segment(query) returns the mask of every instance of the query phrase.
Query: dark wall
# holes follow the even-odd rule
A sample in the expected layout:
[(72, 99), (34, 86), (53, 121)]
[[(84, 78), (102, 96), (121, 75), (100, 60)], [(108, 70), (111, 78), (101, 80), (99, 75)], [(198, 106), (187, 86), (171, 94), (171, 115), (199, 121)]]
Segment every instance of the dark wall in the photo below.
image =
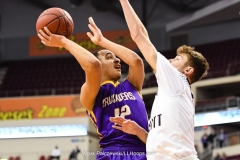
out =
[(2, 54), (2, 59), (5, 60), (15, 60), (28, 59), (28, 51), (29, 45), (28, 47), (29, 41), (29, 37), (20, 37), (16, 38), (8, 38), (4, 39), (3, 43), (4, 47), (4, 54)]
[[(186, 29), (181, 29), (168, 33), (168, 37), (171, 37), (172, 35), (187, 34), (189, 35), (189, 42), (191, 45), (195, 45), (211, 43), (217, 41), (222, 41), (230, 39), (240, 38), (240, 18), (239, 20), (229, 21), (221, 23), (209, 25), (198, 27)], [(167, 46), (168, 48), (171, 46)]]
[[(31, 36), (36, 36), (35, 24), (38, 17), (45, 8), (37, 5), (33, 1), (30, 4), (28, 0), (0, 0), (1, 27), (0, 34), (0, 53), (3, 60), (29, 59), (28, 53), (29, 43), (28, 38)], [(170, 37), (177, 34), (186, 33), (189, 35), (189, 45), (196, 45), (214, 42), (216, 41), (240, 37), (240, 32), (239, 28), (240, 21), (234, 21), (211, 25), (209, 26), (204, 26), (182, 30), (178, 30), (168, 33), (165, 32), (165, 25), (169, 22), (187, 14), (187, 13), (178, 12), (163, 4), (159, 3), (151, 16), (148, 14), (147, 27), (151, 41), (159, 51), (170, 50)], [(74, 8), (71, 5), (70, 0), (53, 0), (49, 1), (45, 0), (40, 0), (53, 6), (62, 8), (68, 11), (73, 18), (75, 27), (74, 33), (88, 32), (88, 17), (92, 16), (99, 27), (102, 31), (113, 30), (123, 30), (128, 29), (124, 18), (111, 11), (101, 12), (97, 11), (91, 4), (89, 0), (85, 0), (83, 4)], [(142, 18), (142, 5), (139, 0), (130, 0), (139, 17)], [(151, 11), (156, 1), (154, 0), (147, 0), (147, 14)], [(117, 7), (121, 8), (118, 0), (113, 0)]]

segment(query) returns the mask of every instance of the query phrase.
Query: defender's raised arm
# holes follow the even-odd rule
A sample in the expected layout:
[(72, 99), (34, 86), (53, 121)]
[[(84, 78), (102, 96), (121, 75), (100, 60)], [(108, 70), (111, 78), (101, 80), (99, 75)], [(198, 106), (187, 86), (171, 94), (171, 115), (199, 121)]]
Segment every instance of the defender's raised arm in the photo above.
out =
[(126, 21), (129, 28), (130, 32), (132, 38), (139, 48), (143, 55), (146, 60), (155, 72), (156, 68), (157, 51), (156, 49), (151, 42), (148, 36), (147, 30), (146, 29), (138, 17), (130, 4), (128, 0), (120, 0), (121, 6), (122, 6)]

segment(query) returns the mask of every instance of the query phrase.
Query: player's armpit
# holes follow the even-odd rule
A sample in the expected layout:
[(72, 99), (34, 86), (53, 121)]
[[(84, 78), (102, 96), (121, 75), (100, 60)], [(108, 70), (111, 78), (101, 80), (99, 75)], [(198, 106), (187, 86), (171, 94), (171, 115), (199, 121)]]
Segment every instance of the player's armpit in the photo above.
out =
[[(100, 70), (97, 72), (92, 71), (86, 72), (85, 71), (86, 75), (86, 81), (83, 85), (81, 89), (80, 98), (80, 100), (83, 105), (87, 110), (91, 111), (94, 105), (96, 97), (99, 91), (101, 82), (101, 70)], [(98, 70), (97, 67), (96, 70)]]

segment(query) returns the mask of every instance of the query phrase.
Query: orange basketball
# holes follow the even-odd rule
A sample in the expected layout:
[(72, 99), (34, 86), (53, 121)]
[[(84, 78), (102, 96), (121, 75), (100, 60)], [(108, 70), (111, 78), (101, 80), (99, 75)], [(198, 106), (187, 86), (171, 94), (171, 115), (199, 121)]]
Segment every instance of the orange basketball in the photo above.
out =
[(69, 38), (73, 32), (74, 28), (74, 24), (72, 18), (68, 12), (63, 9), (55, 7), (54, 8), (50, 8), (41, 13), (37, 20), (36, 24), (36, 28), (37, 32), (41, 29), (46, 26), (52, 33), (65, 36), (65, 37)]

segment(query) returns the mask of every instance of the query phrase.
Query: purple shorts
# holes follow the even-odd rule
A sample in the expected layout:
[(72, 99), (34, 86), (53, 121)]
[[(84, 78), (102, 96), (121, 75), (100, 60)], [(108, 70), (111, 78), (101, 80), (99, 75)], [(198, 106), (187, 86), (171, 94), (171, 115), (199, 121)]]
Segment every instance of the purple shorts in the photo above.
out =
[(108, 148), (103, 148), (102, 151), (97, 152), (97, 160), (147, 160), (146, 155), (146, 150), (142, 149), (131, 148), (123, 147), (110, 147)]

